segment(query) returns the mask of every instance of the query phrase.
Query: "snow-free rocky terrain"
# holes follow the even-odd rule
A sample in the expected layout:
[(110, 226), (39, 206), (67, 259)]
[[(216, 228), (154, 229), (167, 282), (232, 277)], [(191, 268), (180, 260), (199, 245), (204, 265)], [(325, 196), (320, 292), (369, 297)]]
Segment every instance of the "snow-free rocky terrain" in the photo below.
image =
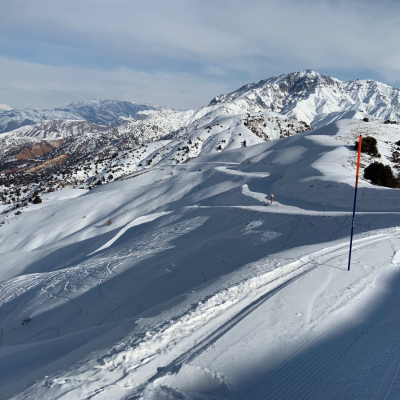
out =
[[(73, 104), (61, 109), (35, 111), (39, 119), (0, 136), (0, 399), (37, 400), (70, 399), (173, 399), (196, 400), (239, 399), (399, 399), (400, 390), (400, 190), (374, 185), (363, 177), (365, 168), (376, 161), (391, 167), (397, 178), (400, 168), (399, 90), (373, 81), (344, 82), (307, 70), (247, 85), (232, 94), (217, 96), (207, 107), (184, 111), (113, 101), (93, 101)], [(360, 135), (376, 138), (379, 155), (362, 154), (351, 271), (347, 270), (357, 153), (353, 145)], [(1, 105), (0, 121), (9, 121), (28, 112)]]
[[(22, 214), (5, 213), (0, 233), (0, 399), (397, 399), (400, 392), (400, 310), (400, 235), (399, 190), (375, 186), (361, 178), (360, 183), (351, 272), (347, 266), (356, 154), (353, 143), (360, 133), (375, 133), (382, 162), (389, 163), (394, 141), (400, 136), (400, 126), (344, 119), (322, 128), (273, 141), (202, 155), (182, 165), (162, 164), (95, 189), (66, 189), (44, 194), (42, 203), (25, 206)], [(364, 167), (374, 159), (363, 154)], [(270, 194), (276, 195), (271, 206)]]

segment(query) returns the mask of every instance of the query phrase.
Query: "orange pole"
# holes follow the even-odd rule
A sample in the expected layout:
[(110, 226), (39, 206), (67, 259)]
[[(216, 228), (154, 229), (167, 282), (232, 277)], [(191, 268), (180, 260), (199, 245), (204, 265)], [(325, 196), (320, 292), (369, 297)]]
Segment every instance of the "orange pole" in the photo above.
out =
[(357, 165), (356, 178), (356, 182), (355, 186), (358, 187), (359, 172), (360, 162), (361, 151), (362, 139), (362, 135), (360, 135), (359, 138), (358, 154)]

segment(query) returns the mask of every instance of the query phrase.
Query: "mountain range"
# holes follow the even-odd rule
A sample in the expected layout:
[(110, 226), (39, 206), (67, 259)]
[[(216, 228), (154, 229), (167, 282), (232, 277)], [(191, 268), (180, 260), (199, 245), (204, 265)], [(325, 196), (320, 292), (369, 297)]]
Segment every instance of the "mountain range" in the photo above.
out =
[(109, 126), (120, 126), (127, 122), (151, 118), (155, 115), (168, 116), (177, 120), (186, 125), (202, 117), (226, 114), (252, 113), (270, 111), (301, 120), (316, 128), (350, 115), (354, 118), (366, 117), (381, 120), (400, 119), (400, 90), (391, 86), (371, 80), (358, 80), (345, 82), (333, 77), (322, 75), (312, 70), (306, 70), (271, 78), (255, 83), (248, 84), (231, 93), (217, 96), (206, 106), (198, 110), (178, 111), (165, 107), (114, 100), (94, 100), (77, 102), (51, 110), (42, 110), (27, 108), (19, 110), (8, 107), (0, 108), (0, 132), (8, 132), (20, 126), (32, 125), (38, 122), (54, 119), (85, 120), (91, 123)]
[(268, 79), (246, 85), (234, 92), (216, 97), (211, 101), (210, 105), (227, 104), (234, 104), (240, 107), (262, 111), (274, 111), (309, 123), (313, 128), (317, 128), (339, 119), (348, 118), (359, 118), (366, 117), (381, 120), (400, 119), (400, 90), (391, 86), (371, 80), (358, 80), (345, 82), (329, 76), (325, 76), (311, 70), (307, 70)]
[[(192, 110), (176, 110), (166, 107), (111, 100), (95, 100), (72, 103), (68, 106), (49, 110), (0, 108), (0, 128), (3, 132), (0, 136), (0, 179), (6, 186), (20, 181), (29, 186), (26, 197), (34, 191), (42, 192), (63, 185), (90, 188), (96, 183), (103, 183), (156, 166), (183, 164), (200, 155), (213, 154), (297, 134), (307, 130), (319, 128), (341, 119), (363, 119), (379, 122), (400, 120), (400, 91), (383, 83), (366, 80), (344, 82), (332, 77), (322, 75), (312, 70), (307, 70), (271, 78), (246, 85), (231, 93), (217, 96), (206, 106)], [(9, 189), (3, 189), (3, 201), (8, 202), (18, 199)], [(35, 182), (37, 172), (41, 176), (39, 187)], [(65, 168), (68, 174), (59, 175)]]
[(173, 110), (166, 107), (159, 107), (148, 104), (137, 104), (129, 101), (107, 100), (90, 100), (82, 102), (74, 102), (65, 107), (39, 110), (35, 108), (13, 109), (7, 106), (0, 107), (0, 133), (4, 132), (8, 132), (23, 126), (33, 125), (39, 122), (48, 121), (56, 119), (75, 120), (85, 120), (91, 123), (112, 126), (117, 126), (131, 120), (142, 119), (146, 118), (149, 112), (156, 111)]

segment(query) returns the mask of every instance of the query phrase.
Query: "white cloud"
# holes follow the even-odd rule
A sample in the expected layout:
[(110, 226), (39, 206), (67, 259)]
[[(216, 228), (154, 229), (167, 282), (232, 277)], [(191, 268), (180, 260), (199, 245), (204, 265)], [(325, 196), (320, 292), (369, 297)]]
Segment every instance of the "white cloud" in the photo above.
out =
[(211, 101), (210, 93), (218, 94), (226, 91), (227, 87), (222, 83), (210, 83), (197, 76), (186, 73), (156, 73), (152, 74), (125, 68), (120, 68), (116, 70), (106, 71), (74, 67), (60, 67), (0, 58), (0, 76), (8, 78), (0, 80), (0, 100), (14, 107), (24, 107), (28, 106), (45, 107), (63, 106), (72, 101), (99, 98), (126, 100), (137, 102), (146, 102), (161, 105), (167, 105), (175, 107), (190, 108), (199, 107)]
[(206, 65), (203, 70), (204, 73), (212, 75), (222, 76), (226, 75), (226, 71), (224, 69), (217, 67), (212, 66), (208, 66)]
[[(12, 102), (8, 97), (10, 90), (16, 103), (26, 103), (27, 99), (35, 104), (43, 104), (58, 98), (63, 105), (73, 94), (70, 89), (76, 87), (75, 93), (85, 98), (100, 97), (133, 96), (136, 101), (150, 101), (183, 107), (204, 104), (212, 97), (225, 91), (230, 91), (248, 82), (287, 72), (310, 68), (332, 74), (341, 70), (347, 77), (364, 78), (368, 75), (394, 85), (400, 83), (400, 53), (398, 42), (400, 31), (400, 5), (399, 1), (337, 0), (249, 0), (245, 2), (237, 0), (60, 0), (14, 0), (0, 4), (0, 50), (8, 59), (1, 69), (5, 76), (11, 75), (13, 84), (1, 82), (0, 94), (8, 95), (0, 100)], [(15, 71), (5, 69), (12, 58), (28, 60), (32, 65), (28, 70), (20, 61)], [(41, 83), (36, 98), (27, 96), (27, 87), (34, 86), (33, 79)], [(55, 69), (38, 66), (39, 63), (57, 65)], [(16, 71), (26, 74), (17, 77)], [(123, 83), (124, 78), (130, 90)]]

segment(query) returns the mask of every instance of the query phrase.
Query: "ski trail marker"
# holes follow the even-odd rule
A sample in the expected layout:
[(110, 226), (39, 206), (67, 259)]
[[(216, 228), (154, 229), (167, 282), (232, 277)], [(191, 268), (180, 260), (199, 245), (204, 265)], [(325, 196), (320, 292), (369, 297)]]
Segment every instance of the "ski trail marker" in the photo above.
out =
[(358, 152), (357, 167), (356, 173), (355, 192), (353, 210), (352, 224), (350, 242), (349, 258), (348, 265), (348, 271), (350, 271), (351, 256), (352, 248), (353, 234), (354, 230), (355, 214), (356, 207), (357, 193), (358, 185), (359, 173), (360, 161), (361, 151), (362, 139), (362, 135), (360, 135), (359, 138)]

